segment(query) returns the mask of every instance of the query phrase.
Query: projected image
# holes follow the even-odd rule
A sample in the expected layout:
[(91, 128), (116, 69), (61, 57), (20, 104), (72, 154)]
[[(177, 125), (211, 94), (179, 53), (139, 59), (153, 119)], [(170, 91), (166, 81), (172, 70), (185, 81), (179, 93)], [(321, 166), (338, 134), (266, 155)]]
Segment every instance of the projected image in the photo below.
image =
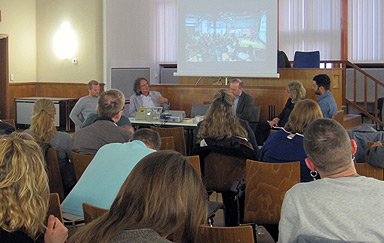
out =
[(253, 14), (245, 13), (236, 15), (229, 12), (221, 12), (214, 16), (202, 16), (195, 14), (187, 14), (185, 18), (186, 36), (186, 62), (240, 62), (238, 61), (250, 62), (261, 61), (265, 59), (265, 54), (267, 38), (266, 35), (267, 24), (266, 11), (263, 11), (258, 14)]

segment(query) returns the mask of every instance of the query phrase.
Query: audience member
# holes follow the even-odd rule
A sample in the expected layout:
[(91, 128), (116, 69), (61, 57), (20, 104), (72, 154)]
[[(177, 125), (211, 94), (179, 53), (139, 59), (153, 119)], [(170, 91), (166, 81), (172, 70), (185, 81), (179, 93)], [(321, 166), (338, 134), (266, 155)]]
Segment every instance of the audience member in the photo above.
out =
[(300, 183), (294, 186), (285, 194), (279, 226), (279, 242), (294, 242), (299, 235), (308, 235), (316, 238), (320, 237), (331, 240), (341, 240), (351, 242), (381, 242), (384, 238), (384, 232), (382, 228), (384, 221), (384, 205), (380, 202), (384, 201), (384, 182), (371, 178), (357, 175), (352, 157), (356, 150), (356, 143), (350, 139), (344, 128), (334, 120), (328, 119), (318, 119), (310, 124), (305, 131), (304, 142), (304, 147), (308, 156), (306, 162), (311, 171), (317, 171), (322, 179), (308, 183)]
[(369, 126), (360, 126), (353, 129), (354, 130), (347, 131), (350, 137), (350, 138), (355, 140), (357, 145), (357, 151), (355, 155), (355, 162), (360, 163), (364, 163), (365, 161), (365, 157), (367, 149), (367, 143), (369, 142), (376, 141), (380, 141), (384, 142), (384, 131), (377, 131), (373, 128)]
[[(134, 131), (134, 129), (131, 124), (129, 118), (124, 115), (121, 115), (120, 121), (116, 122), (116, 125), (124, 129), (133, 133)], [(90, 114), (89, 114), (83, 123), (81, 127), (82, 128), (84, 128), (92, 124), (97, 120), (98, 116), (98, 114), (96, 113), (92, 113)], [(96, 111), (97, 113), (97, 110)]]
[(72, 189), (76, 182), (73, 165), (71, 161), (72, 137), (71, 139), (70, 135), (64, 132), (58, 132), (55, 127), (56, 111), (54, 104), (51, 100), (47, 99), (38, 99), (33, 107), (33, 111), (30, 128), (24, 131), (24, 132), (32, 135), (38, 144), (42, 147), (48, 144), (56, 149), (64, 190), (65, 194), (68, 194), (71, 189)]
[(287, 86), (287, 93), (290, 95), (282, 111), (279, 116), (266, 123), (259, 123), (255, 135), (258, 142), (258, 145), (262, 145), (267, 139), (270, 133), (270, 128), (277, 127), (284, 127), (288, 120), (290, 114), (294, 107), (295, 103), (301, 100), (305, 99), (306, 94), (306, 90), (301, 82), (297, 81), (291, 81)]
[(306, 128), (312, 121), (322, 118), (322, 113), (319, 106), (315, 101), (307, 99), (302, 101), (297, 102), (290, 115), (288, 121), (285, 125), (284, 129), (275, 132), (271, 134), (264, 145), (261, 150), (260, 161), (265, 162), (276, 163), (287, 162), (300, 161), (301, 181), (306, 182), (314, 180), (317, 175), (313, 176), (306, 164), (305, 160), (307, 156), (304, 150), (303, 143), (303, 135)]
[(40, 234), (45, 232), (44, 241), (47, 243), (66, 242), (68, 231), (58, 219), (52, 215), (49, 216), (47, 226), (44, 225), (48, 209), (49, 197), (49, 193), (48, 178), (44, 168), (43, 160), (44, 160), (41, 150), (32, 137), (27, 134), (13, 133), (10, 135), (0, 137), (0, 205), (1, 210), (0, 217), (0, 242), (14, 243), (19, 242), (34, 242)]
[(252, 116), (251, 118), (253, 107), (254, 109), (254, 101), (252, 96), (244, 92), (244, 86), (242, 80), (238, 79), (234, 79), (231, 81), (230, 88), (230, 92), (235, 96), (233, 109), (235, 114), (241, 119), (248, 121), (248, 122), (253, 121)]
[(337, 114), (337, 105), (335, 100), (330, 90), (329, 90), (331, 82), (329, 76), (326, 74), (319, 74), (313, 78), (313, 89), (316, 95), (321, 95), (318, 99), (318, 103), (321, 109), (324, 118), (333, 118), (331, 117)]
[(4, 122), (0, 120), (0, 135), (8, 135), (15, 131), (15, 129), (11, 124)]
[(87, 154), (96, 154), (99, 148), (106, 144), (113, 143), (121, 143), (128, 142), (132, 135), (132, 133), (114, 124), (119, 121), (121, 116), (125, 101), (124, 94), (118, 90), (110, 90), (102, 93), (100, 96), (98, 103), (98, 118), (93, 124), (78, 131), (74, 135), (72, 150), (78, 153)]
[(207, 208), (207, 195), (201, 179), (192, 166), (179, 153), (172, 151), (161, 151), (147, 155), (135, 166), (122, 186), (108, 213), (86, 226), (69, 240), (69, 242), (129, 242), (133, 243), (146, 242), (171, 242), (165, 239), (168, 235), (173, 234), (174, 242), (196, 242), (199, 225), (206, 220)]
[(254, 134), (247, 121), (237, 118), (233, 111), (234, 97), (231, 93), (224, 89), (217, 92), (214, 96), (213, 101), (205, 116), (204, 120), (198, 124), (197, 135), (199, 146), (202, 147), (211, 145), (224, 146), (230, 141), (234, 142), (238, 140), (237, 144), (244, 144), (258, 152), (258, 148)]
[(163, 111), (168, 110), (169, 110), (170, 104), (168, 99), (162, 96), (160, 92), (154, 91), (149, 91), (149, 85), (148, 81), (144, 78), (139, 78), (134, 81), (133, 90), (135, 94), (130, 97), (129, 113), (128, 114), (129, 117), (135, 117), (137, 112), (139, 108), (146, 107), (163, 107)]
[(376, 167), (383, 168), (384, 168), (384, 144), (379, 141), (377, 141), (367, 150), (366, 157), (366, 162)]
[(78, 131), (81, 127), (82, 124), (85, 120), (89, 114), (94, 112), (98, 103), (98, 98), (100, 91), (100, 87), (99, 83), (95, 80), (91, 80), (88, 84), (88, 89), (89, 95), (83, 97), (79, 99), (73, 108), (69, 116), (72, 121), (74, 122), (75, 126), (75, 131)]
[(134, 133), (132, 142), (122, 143), (112, 143), (101, 147), (71, 192), (62, 203), (62, 210), (64, 212), (76, 215), (83, 215), (82, 203), (85, 202), (98, 207), (109, 209), (121, 186), (132, 169), (142, 158), (160, 148), (160, 137), (158, 133), (150, 129), (141, 129)]

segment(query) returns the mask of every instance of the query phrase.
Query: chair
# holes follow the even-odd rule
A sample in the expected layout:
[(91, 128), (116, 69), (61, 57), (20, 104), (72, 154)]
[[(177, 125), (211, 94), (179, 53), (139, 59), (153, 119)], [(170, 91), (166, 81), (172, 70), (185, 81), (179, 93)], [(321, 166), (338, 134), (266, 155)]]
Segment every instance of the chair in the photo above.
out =
[(337, 111), (336, 115), (332, 116), (332, 119), (336, 121), (342, 125), (343, 125), (344, 121), (344, 110), (341, 110)]
[(362, 176), (371, 177), (379, 180), (383, 180), (384, 178), (384, 172), (382, 168), (378, 168), (371, 165), (367, 163), (355, 163), (355, 167), (358, 174)]
[(319, 51), (307, 52), (296, 51), (295, 54), (294, 59), (293, 68), (320, 68), (320, 53)]
[(72, 151), (71, 156), (72, 154), (72, 160), (75, 172), (76, 180), (79, 180), (81, 176), (90, 163), (94, 157), (94, 155), (88, 155), (77, 153)]
[(204, 116), (207, 110), (209, 109), (210, 105), (211, 104), (192, 104), (191, 112), (191, 116), (192, 118), (198, 115), (203, 116)]
[(56, 150), (56, 149), (52, 147), (48, 149), (46, 156), (47, 173), (49, 180), (49, 184), (50, 192), (53, 193), (58, 193), (60, 200), (61, 203), (64, 198), (64, 190), (58, 160)]
[(161, 145), (159, 150), (175, 150), (175, 148), (174, 137), (172, 136), (168, 137), (161, 137)]
[(151, 126), (151, 129), (159, 133), (160, 137), (164, 137), (173, 136), (175, 145), (175, 150), (179, 152), (183, 155), (185, 156), (186, 154), (186, 145), (185, 141), (184, 128), (182, 127), (167, 128), (163, 128), (155, 127)]
[(251, 111), (251, 121), (250, 119), (249, 124), (251, 128), (254, 132), (256, 132), (257, 126), (258, 122), (259, 123), (261, 108), (260, 106), (254, 106)]
[(281, 208), (286, 191), (290, 189), (294, 184), (300, 183), (300, 162), (274, 163), (267, 163), (249, 160), (246, 160), (246, 177), (245, 202), (244, 221), (245, 223), (268, 224), (279, 224)]
[(200, 225), (200, 233), (199, 237), (198, 242), (205, 243), (231, 243), (235, 242), (248, 243), (254, 243), (253, 229), (251, 225), (232, 227), (211, 227), (207, 225)]
[(212, 152), (207, 155), (204, 160), (204, 183), (208, 191), (225, 192), (230, 190), (232, 185), (234, 181), (241, 181), (245, 172), (246, 159), (232, 156), (224, 155)]
[(278, 57), (277, 59), (278, 63), (277, 67), (280, 68), (291, 68), (291, 65), (287, 56), (285, 52), (283, 51), (279, 51), (279, 50), (277, 51)]
[(97, 207), (87, 203), (83, 203), (83, 208), (84, 220), (85, 224), (87, 224), (98, 218), (108, 212), (110, 210), (98, 207)]
[(0, 119), (1, 121), (7, 123), (11, 125), (15, 128), (16, 128), (15, 120), (13, 119)]
[(186, 156), (185, 158), (194, 168), (197, 172), (200, 177), (201, 177), (201, 172), (200, 159), (201, 158), (197, 155), (193, 156)]
[(51, 214), (58, 218), (63, 224), (63, 217), (60, 202), (59, 194), (57, 193), (50, 193), (49, 204), (48, 212), (47, 213), (47, 217)]

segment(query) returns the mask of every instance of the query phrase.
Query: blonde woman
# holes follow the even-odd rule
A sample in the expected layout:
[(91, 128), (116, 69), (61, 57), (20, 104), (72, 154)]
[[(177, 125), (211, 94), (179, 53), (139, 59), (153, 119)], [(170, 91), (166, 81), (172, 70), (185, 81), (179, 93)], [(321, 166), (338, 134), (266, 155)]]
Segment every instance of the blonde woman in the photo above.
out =
[(256, 140), (254, 134), (247, 121), (237, 118), (233, 110), (234, 101), (234, 97), (227, 89), (222, 89), (217, 92), (214, 96), (213, 101), (210, 107), (207, 112), (204, 120), (198, 124), (197, 141), (202, 145), (201, 141), (207, 142), (207, 139), (214, 140), (218, 141), (219, 140), (223, 141), (223, 139), (236, 137), (248, 141), (252, 148), (257, 150), (257, 145)]
[(72, 140), (68, 133), (62, 132), (58, 132), (54, 124), (56, 116), (56, 110), (54, 105), (52, 101), (48, 99), (38, 99), (34, 105), (32, 118), (31, 125), (29, 129), (25, 130), (25, 132), (32, 135), (40, 146), (44, 144), (49, 144), (56, 149), (58, 157), (60, 170), (63, 183), (64, 189), (65, 194), (68, 194), (75, 184), (76, 183), (73, 166), (70, 160), (71, 156)]
[(261, 150), (260, 161), (273, 163), (286, 162), (300, 161), (301, 167), (301, 181), (304, 182), (312, 181), (316, 175), (310, 174), (310, 171), (306, 165), (305, 160), (307, 156), (304, 150), (303, 144), (304, 132), (306, 128), (312, 121), (323, 118), (321, 110), (317, 103), (315, 101), (307, 99), (302, 101), (297, 102), (289, 117), (288, 122), (285, 124), (284, 129), (278, 131), (271, 134), (264, 145)]
[(133, 243), (150, 242), (154, 243), (163, 242), (171, 242), (165, 239), (168, 235), (173, 234), (174, 242), (195, 242), (199, 226), (206, 219), (207, 207), (207, 198), (205, 189), (201, 179), (194, 169), (181, 154), (173, 151), (161, 151), (147, 155), (133, 169), (123, 184), (108, 213), (88, 225), (68, 241), (73, 243), (94, 242), (128, 242)]
[(45, 221), (48, 208), (49, 194), (48, 178), (44, 168), (43, 161), (44, 159), (41, 150), (32, 137), (27, 134), (14, 133), (8, 136), (1, 136), (0, 139), (0, 234), (0, 242), (34, 242), (39, 235), (45, 232), (45, 242), (65, 242), (67, 235), (67, 230), (58, 219), (51, 215), (48, 220), (48, 226), (43, 226)]

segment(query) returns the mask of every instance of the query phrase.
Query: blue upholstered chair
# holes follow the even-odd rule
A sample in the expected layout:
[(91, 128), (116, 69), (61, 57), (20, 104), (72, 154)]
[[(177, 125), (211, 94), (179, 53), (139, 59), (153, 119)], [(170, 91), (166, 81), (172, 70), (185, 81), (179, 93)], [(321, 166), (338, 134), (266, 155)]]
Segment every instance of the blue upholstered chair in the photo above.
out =
[(319, 51), (307, 52), (296, 51), (295, 53), (294, 60), (293, 68), (320, 68), (320, 53)]

